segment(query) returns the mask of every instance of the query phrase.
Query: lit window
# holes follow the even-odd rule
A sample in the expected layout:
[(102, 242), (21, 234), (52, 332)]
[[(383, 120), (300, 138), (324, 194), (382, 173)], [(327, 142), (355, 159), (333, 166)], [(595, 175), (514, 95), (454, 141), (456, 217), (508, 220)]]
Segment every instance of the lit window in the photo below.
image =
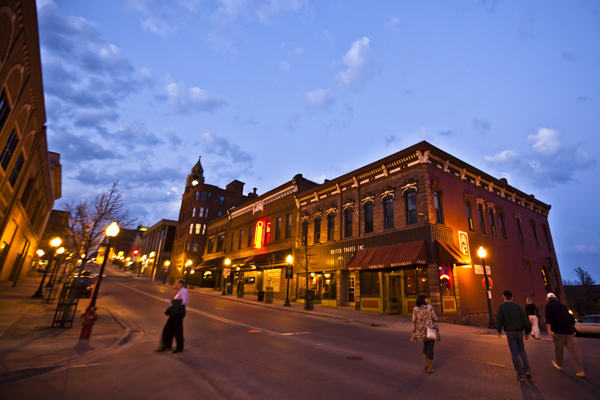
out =
[(192, 234), (193, 232), (194, 226), (193, 222), (192, 224), (190, 224), (189, 230), (189, 234)]
[(192, 218), (195, 217), (196, 213), (196, 207), (193, 207), (192, 210)]
[(195, 233), (200, 235), (201, 231), (202, 224), (197, 223), (196, 225), (195, 223)]

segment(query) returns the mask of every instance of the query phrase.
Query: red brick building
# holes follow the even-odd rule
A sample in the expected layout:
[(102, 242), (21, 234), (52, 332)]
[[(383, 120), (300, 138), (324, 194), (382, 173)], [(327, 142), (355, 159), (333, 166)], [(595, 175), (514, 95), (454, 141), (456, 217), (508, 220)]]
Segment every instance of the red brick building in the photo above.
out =
[[(528, 296), (541, 305), (548, 291), (553, 291), (565, 302), (559, 269), (548, 223), (550, 206), (508, 184), (505, 179), (497, 179), (426, 142), (421, 142), (397, 153), (317, 186), (306, 186), (294, 193), (295, 210), (291, 211), (294, 231), (285, 250), (293, 244), (294, 268), (291, 297), (302, 302), (306, 289), (322, 306), (351, 307), (363, 311), (410, 315), (418, 294), (425, 294), (443, 319), (464, 323), (482, 323), (487, 321), (487, 299), (482, 281), (484, 276), (477, 250), (481, 245), (487, 250), (486, 265), (492, 281), (492, 306), (495, 311), (502, 301), (501, 291), (512, 290), (516, 303), (523, 304)], [(229, 220), (222, 218), (208, 224), (208, 237), (221, 242), (212, 252), (208, 246), (205, 262), (217, 260), (213, 266), (218, 277), (222, 261), (228, 258), (242, 270), (255, 261), (250, 254), (257, 247), (242, 252), (230, 235), (241, 229), (239, 224), (245, 225), (244, 236), (250, 228), (255, 236), (259, 223), (271, 222), (271, 233), (279, 209), (284, 210), (292, 198), (283, 196), (260, 210), (252, 207), (263, 198), (231, 210)], [(268, 243), (258, 254), (275, 252)], [(282, 255), (276, 253), (276, 261), (283, 265)], [(249, 243), (264, 240), (246, 238)], [(247, 215), (242, 224), (240, 214)], [(268, 193), (284, 190), (283, 186)]]

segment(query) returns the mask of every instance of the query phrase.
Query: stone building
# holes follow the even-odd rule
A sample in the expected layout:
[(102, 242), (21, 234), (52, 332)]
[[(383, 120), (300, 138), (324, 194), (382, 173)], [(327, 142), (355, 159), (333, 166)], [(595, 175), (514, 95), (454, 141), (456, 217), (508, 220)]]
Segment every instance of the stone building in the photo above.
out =
[(40, 55), (36, 5), (35, 0), (0, 0), (0, 280), (10, 280), (15, 285), (24, 278), (40, 243), (46, 222), (55, 201), (61, 197), (61, 175), (60, 154), (48, 152), (45, 124), (46, 120)]
[(204, 170), (199, 159), (188, 175), (182, 200), (171, 260), (172, 276), (178, 276), (184, 272), (184, 268), (189, 268), (190, 264), (195, 266), (201, 263), (205, 245), (207, 225), (209, 222), (226, 214), (228, 210), (243, 203), (249, 198), (256, 197), (256, 192), (248, 194), (248, 196), (243, 195), (244, 183), (236, 180), (228, 184), (225, 189), (205, 183)]
[(170, 220), (163, 219), (148, 229), (143, 234), (143, 243), (141, 244), (140, 255), (143, 258), (141, 272), (145, 275), (151, 277), (153, 281), (157, 280), (161, 281), (169, 275), (172, 254), (178, 222)]

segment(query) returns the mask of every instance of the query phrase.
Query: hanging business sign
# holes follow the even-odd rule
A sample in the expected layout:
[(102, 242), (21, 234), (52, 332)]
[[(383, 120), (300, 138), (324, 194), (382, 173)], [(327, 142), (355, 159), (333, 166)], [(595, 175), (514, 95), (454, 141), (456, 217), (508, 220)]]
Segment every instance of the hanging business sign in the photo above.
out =
[(288, 279), (293, 279), (293, 266), (287, 266), (286, 269), (286, 273), (285, 278)]
[(228, 277), (230, 274), (230, 269), (228, 268), (224, 268), (223, 271), (223, 275), (224, 277)]
[[(474, 265), (474, 270), (475, 274), (479, 274), (482, 275), (484, 274), (482, 265)], [(486, 271), (487, 275), (491, 275), (491, 266), (487, 265), (486, 266)]]

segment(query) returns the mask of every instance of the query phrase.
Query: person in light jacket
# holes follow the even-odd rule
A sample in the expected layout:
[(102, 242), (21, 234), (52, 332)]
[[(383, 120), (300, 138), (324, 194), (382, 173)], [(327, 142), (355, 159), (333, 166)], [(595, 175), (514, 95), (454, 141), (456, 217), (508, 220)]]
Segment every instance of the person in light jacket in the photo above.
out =
[(540, 340), (539, 319), (539, 311), (531, 298), (528, 298), (525, 308), (526, 313), (532, 325), (532, 329), (531, 334), (535, 339)]
[(432, 306), (427, 304), (425, 295), (418, 295), (416, 302), (416, 306), (413, 310), (412, 327), (412, 336), (411, 341), (416, 342), (423, 341), (423, 349), (425, 368), (428, 374), (434, 373), (432, 366), (434, 357), (434, 349), (435, 339), (429, 339), (427, 336), (427, 328), (434, 329), (439, 332), (438, 319)]

